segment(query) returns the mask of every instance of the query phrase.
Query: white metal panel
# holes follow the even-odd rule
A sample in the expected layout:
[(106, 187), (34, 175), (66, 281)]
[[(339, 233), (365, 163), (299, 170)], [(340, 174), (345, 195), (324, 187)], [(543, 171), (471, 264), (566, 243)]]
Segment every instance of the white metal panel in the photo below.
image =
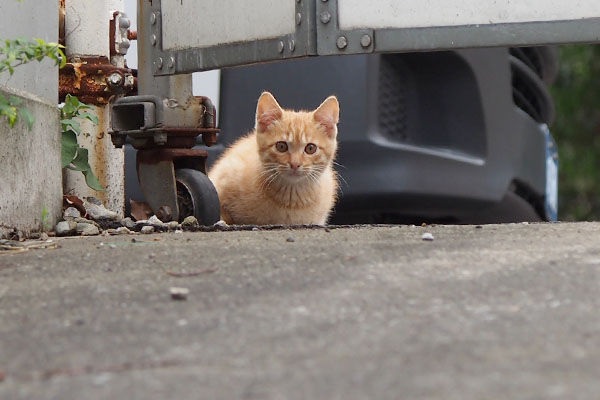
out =
[(295, 0), (170, 0), (161, 0), (163, 43), (163, 50), (175, 50), (191, 48), (203, 48), (223, 44), (272, 38), (295, 33)]
[(600, 6), (597, 0), (338, 0), (339, 10), (339, 23), (340, 29), (373, 28), (371, 29), (393, 28), (442, 27), (451, 26), (496, 24), (530, 22), (576, 20), (586, 18), (600, 17)]

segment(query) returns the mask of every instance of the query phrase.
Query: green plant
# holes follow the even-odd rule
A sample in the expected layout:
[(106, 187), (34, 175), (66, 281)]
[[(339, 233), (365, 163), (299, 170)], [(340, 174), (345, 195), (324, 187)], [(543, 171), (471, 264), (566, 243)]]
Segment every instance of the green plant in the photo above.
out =
[(559, 148), (560, 165), (559, 194), (559, 219), (564, 220), (598, 220), (600, 216), (600, 82), (600, 45), (577, 45), (575, 46), (561, 46), (560, 51), (560, 68), (558, 78), (552, 89), (552, 93), (556, 104), (557, 116), (551, 128)]
[[(62, 49), (64, 47), (56, 43), (46, 42), (41, 39), (28, 40), (19, 38), (12, 40), (4, 40), (0, 48), (0, 73), (7, 71), (11, 75), (13, 75), (15, 68), (33, 61), (41, 62), (44, 58), (49, 58), (62, 68), (66, 63), (66, 58)], [(33, 116), (27, 109), (20, 107), (23, 101), (14, 96), (7, 97), (0, 93), (0, 118), (4, 118), (12, 128), (21, 117), (26, 123), (29, 129), (32, 128), (34, 120)]]
[[(97, 117), (83, 110), (90, 109), (90, 107), (80, 102), (76, 97), (68, 95), (61, 110), (62, 146), (61, 150), (62, 162), (62, 167), (82, 172), (89, 187), (95, 190), (103, 191), (104, 189), (97, 178), (93, 173), (88, 160), (88, 150), (79, 146), (77, 137), (82, 132), (78, 120), (87, 119), (95, 124), (99, 123)], [(47, 58), (53, 60), (61, 69), (66, 63), (66, 57), (63, 51), (64, 46), (39, 39), (30, 40), (20, 38), (12, 40), (5, 40), (0, 43), (0, 73), (7, 72), (12, 76), (16, 68), (33, 61), (40, 62)], [(12, 128), (21, 118), (27, 125), (28, 129), (32, 128), (34, 121), (34, 117), (29, 110), (20, 106), (24, 102), (16, 96), (5, 96), (0, 92), (0, 118), (4, 118)]]
[(44, 231), (48, 231), (52, 230), (52, 226), (49, 220), (49, 214), (47, 209), (45, 205), (43, 207), (41, 219), (42, 230)]
[(88, 120), (95, 124), (98, 124), (98, 117), (85, 111), (92, 107), (80, 102), (76, 96), (67, 95), (65, 102), (61, 109), (62, 147), (61, 151), (62, 167), (77, 171), (81, 171), (85, 177), (86, 183), (89, 187), (95, 190), (101, 191), (105, 190), (100, 183), (98, 179), (92, 171), (88, 158), (88, 150), (79, 146), (77, 138), (81, 133), (81, 129), (80, 120)]

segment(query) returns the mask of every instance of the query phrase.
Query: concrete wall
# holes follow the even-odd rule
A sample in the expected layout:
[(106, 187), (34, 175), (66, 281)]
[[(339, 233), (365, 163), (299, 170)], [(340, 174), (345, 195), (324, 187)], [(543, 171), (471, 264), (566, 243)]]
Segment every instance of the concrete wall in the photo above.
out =
[[(0, 24), (0, 39), (33, 38), (40, 38), (50, 42), (58, 42), (58, 0), (28, 0), (21, 2), (14, 0), (0, 0), (0, 14), (2, 22)], [(40, 63), (34, 62), (17, 68), (11, 78), (7, 72), (0, 75), (0, 83), (18, 89), (26, 91), (53, 102), (58, 102), (58, 69), (51, 60), (46, 60)]]
[[(60, 121), (57, 107), (58, 91), (58, 68), (50, 59), (40, 63), (34, 62), (18, 67), (12, 77), (7, 72), (0, 74), (0, 93), (21, 97), (24, 101), (23, 107), (27, 108), (35, 117), (34, 127), (31, 131), (21, 122), (11, 129), (4, 119), (0, 119), (0, 238), (15, 228), (26, 233), (42, 230), (42, 213), (45, 208), (48, 213), (46, 221), (52, 228), (62, 211), (62, 180), (60, 160)], [(2, 20), (0, 27), (0, 39), (30, 38), (40, 38), (50, 42), (58, 42), (58, 1), (46, 0), (28, 0), (21, 2), (14, 0), (0, 0), (0, 13)]]
[(49, 213), (46, 221), (52, 228), (61, 215), (62, 207), (62, 185), (60, 151), (60, 128), (59, 112), (56, 104), (26, 92), (0, 86), (0, 94), (18, 96), (24, 100), (23, 107), (34, 113), (35, 121), (32, 130), (28, 130), (24, 122), (20, 122), (11, 129), (4, 120), (0, 121), (0, 238), (4, 237), (14, 228), (27, 233), (41, 230), (43, 209)]

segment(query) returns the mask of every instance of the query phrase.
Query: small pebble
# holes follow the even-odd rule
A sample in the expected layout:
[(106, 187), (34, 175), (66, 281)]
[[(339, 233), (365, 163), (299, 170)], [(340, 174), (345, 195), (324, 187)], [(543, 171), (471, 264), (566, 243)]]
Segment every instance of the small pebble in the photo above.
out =
[(253, 226), (252, 231), (259, 231), (261, 230), (257, 227), (254, 227)]
[(171, 298), (174, 300), (187, 300), (187, 298), (189, 293), (189, 289), (185, 288), (177, 287), (171, 287), (170, 290)]
[(129, 217), (125, 218), (120, 221), (122, 226), (123, 226), (131, 230), (134, 229), (135, 225), (134, 221), (130, 218)]
[(166, 225), (166, 224), (159, 219), (155, 214), (148, 219), (148, 223), (149, 223), (155, 226), (162, 227)]
[(76, 226), (77, 232), (83, 236), (95, 236), (100, 234), (100, 230), (99, 229), (96, 225), (89, 223), (77, 223)]
[(73, 221), (61, 221), (56, 225), (55, 230), (57, 236), (67, 236), (74, 235), (77, 231), (78, 224)]
[(482, 227), (481, 225), (478, 225), (474, 228), (479, 229), (483, 228)]
[(287, 238), (286, 241), (289, 242), (295, 242), (295, 239), (291, 236)]
[(144, 234), (150, 234), (154, 232), (155, 228), (152, 226), (143, 226), (141, 229), (141, 233)]
[(168, 228), (173, 231), (177, 229), (179, 225), (180, 224), (176, 221), (171, 221), (167, 223)]
[(200, 226), (198, 220), (193, 216), (189, 216), (185, 218), (181, 224), (181, 225), (184, 230), (188, 230), (192, 229), (197, 228)]
[(131, 232), (129, 228), (122, 226), (124, 227), (117, 228), (115, 231), (115, 232), (117, 235), (130, 234)]
[(430, 233), (427, 232), (422, 235), (422, 240), (427, 241), (432, 241), (434, 240), (434, 236)]
[(222, 228), (227, 228), (229, 226), (225, 221), (221, 220), (220, 220), (214, 224), (215, 227)]
[(77, 218), (81, 218), (81, 214), (79, 210), (74, 207), (69, 207), (64, 211), (63, 215), (65, 220), (73, 219)]

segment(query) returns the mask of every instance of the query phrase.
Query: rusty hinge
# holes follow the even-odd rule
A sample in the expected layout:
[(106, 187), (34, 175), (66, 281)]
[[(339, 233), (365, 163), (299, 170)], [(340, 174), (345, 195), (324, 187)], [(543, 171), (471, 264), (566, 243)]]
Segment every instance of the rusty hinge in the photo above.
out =
[(69, 61), (66, 66), (59, 70), (59, 99), (62, 103), (67, 94), (75, 95), (83, 102), (88, 104), (101, 105), (107, 104), (111, 96), (119, 94), (135, 94), (137, 91), (137, 86), (136, 71), (126, 68), (120, 68), (115, 66), (110, 63), (107, 57), (83, 57)]

